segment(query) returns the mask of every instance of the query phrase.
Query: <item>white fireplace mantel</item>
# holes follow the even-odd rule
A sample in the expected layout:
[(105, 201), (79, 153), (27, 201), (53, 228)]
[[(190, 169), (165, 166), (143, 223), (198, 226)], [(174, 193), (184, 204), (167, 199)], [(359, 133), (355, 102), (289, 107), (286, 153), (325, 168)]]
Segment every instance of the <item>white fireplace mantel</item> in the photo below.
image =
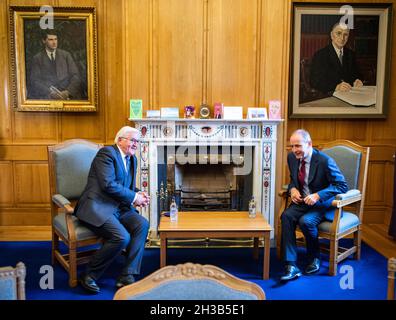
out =
[(157, 204), (158, 178), (158, 148), (165, 146), (172, 147), (189, 146), (234, 147), (251, 146), (253, 151), (253, 162), (252, 166), (253, 174), (253, 193), (257, 202), (256, 207), (274, 228), (274, 210), (277, 133), (278, 126), (283, 120), (246, 119), (240, 120), (210, 119), (148, 119), (129, 119), (141, 133), (139, 155), (140, 172), (138, 178), (140, 189), (149, 193), (151, 198), (150, 206), (143, 209), (142, 214), (150, 221), (150, 231), (156, 234), (158, 225), (158, 208)]

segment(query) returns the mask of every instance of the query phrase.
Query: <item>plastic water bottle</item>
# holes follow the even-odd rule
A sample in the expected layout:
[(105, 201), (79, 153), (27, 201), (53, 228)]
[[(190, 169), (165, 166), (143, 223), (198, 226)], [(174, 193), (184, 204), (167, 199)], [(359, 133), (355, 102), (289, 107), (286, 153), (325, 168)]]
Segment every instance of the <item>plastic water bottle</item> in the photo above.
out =
[(255, 200), (253, 195), (249, 203), (249, 218), (255, 218), (256, 216), (256, 204)]
[(175, 197), (173, 197), (172, 200), (170, 207), (170, 221), (173, 222), (177, 222), (178, 218), (178, 208), (175, 199)]

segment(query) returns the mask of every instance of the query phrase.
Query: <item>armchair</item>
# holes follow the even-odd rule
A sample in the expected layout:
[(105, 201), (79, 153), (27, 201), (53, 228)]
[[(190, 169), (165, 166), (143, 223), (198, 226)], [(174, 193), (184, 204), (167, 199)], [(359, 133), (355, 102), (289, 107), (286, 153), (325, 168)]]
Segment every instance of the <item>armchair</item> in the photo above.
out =
[(218, 267), (211, 265), (204, 265), (188, 263), (172, 266), (167, 266), (160, 269), (143, 279), (137, 282), (119, 289), (115, 294), (114, 300), (265, 300), (265, 294), (261, 287), (254, 283), (237, 278)]
[[(329, 240), (329, 247), (322, 247), (320, 248), (329, 253), (329, 275), (337, 275), (337, 264), (353, 254), (355, 259), (360, 259), (361, 245), (361, 225), (362, 221), (367, 177), (369, 154), (370, 148), (360, 146), (348, 140), (338, 140), (318, 146), (322, 151), (330, 156), (335, 160), (341, 171), (344, 175), (350, 189), (347, 193), (337, 195), (332, 204), (336, 209), (334, 214), (333, 221), (326, 220), (319, 224), (318, 228), (319, 232), (319, 238), (324, 238)], [(277, 255), (280, 260), (281, 256), (281, 215), (290, 203), (290, 198), (285, 189), (278, 194), (282, 197), (282, 202), (278, 216), (277, 223)], [(339, 240), (349, 236), (353, 236), (353, 245), (349, 248), (344, 248), (339, 245)]]
[[(74, 206), (84, 190), (92, 161), (98, 151), (103, 145), (79, 139), (73, 139), (53, 146), (48, 146), (48, 162), (50, 183), (52, 227), (52, 264), (59, 262), (69, 274), (69, 286), (74, 287), (78, 284), (77, 275), (77, 265), (87, 262), (89, 257), (96, 249), (76, 251), (78, 247), (84, 247), (100, 243), (100, 238), (83, 225), (80, 222), (74, 215)], [(68, 249), (68, 254), (61, 253), (59, 246), (59, 240), (62, 240)]]
[(26, 269), (25, 265), (20, 261), (16, 266), (16, 268), (10, 267), (0, 267), (0, 300), (25, 300), (25, 283)]

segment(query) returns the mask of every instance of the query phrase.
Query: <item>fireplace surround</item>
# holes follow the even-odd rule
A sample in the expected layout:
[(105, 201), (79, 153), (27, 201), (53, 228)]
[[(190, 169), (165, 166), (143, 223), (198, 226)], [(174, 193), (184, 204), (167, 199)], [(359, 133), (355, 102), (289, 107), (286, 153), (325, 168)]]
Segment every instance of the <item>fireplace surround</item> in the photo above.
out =
[[(149, 193), (151, 198), (150, 205), (140, 211), (150, 221), (150, 238), (157, 238), (157, 234), (160, 212), (166, 209), (171, 196), (175, 196), (184, 210), (203, 209), (198, 204), (202, 202), (205, 210), (213, 211), (223, 208), (227, 204), (230, 210), (247, 210), (247, 204), (251, 196), (255, 196), (257, 209), (274, 229), (274, 210), (276, 159), (277, 131), (280, 120), (245, 119), (241, 120), (207, 119), (130, 119), (140, 131), (141, 141), (138, 153), (140, 170), (137, 181), (140, 189)], [(214, 196), (217, 191), (219, 196)]]

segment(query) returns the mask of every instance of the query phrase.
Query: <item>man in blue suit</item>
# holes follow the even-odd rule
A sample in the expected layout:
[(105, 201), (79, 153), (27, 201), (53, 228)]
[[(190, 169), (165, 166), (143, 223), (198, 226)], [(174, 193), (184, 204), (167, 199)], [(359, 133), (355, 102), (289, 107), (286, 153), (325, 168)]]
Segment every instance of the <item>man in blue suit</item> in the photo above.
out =
[(348, 188), (345, 178), (332, 158), (318, 150), (312, 148), (312, 141), (310, 135), (307, 131), (300, 129), (294, 132), (290, 139), (290, 143), (292, 150), (287, 159), (290, 173), (290, 183), (288, 189), (292, 203), (283, 213), (281, 217), (282, 229), (282, 244), (283, 258), (285, 265), (285, 273), (281, 278), (282, 281), (287, 281), (301, 276), (301, 272), (297, 265), (297, 251), (295, 231), (298, 223), (305, 237), (307, 250), (308, 264), (305, 269), (305, 274), (311, 274), (320, 270), (320, 255), (317, 226), (325, 219), (332, 219), (335, 209), (331, 204), (334, 199), (335, 195), (347, 192)]
[(149, 205), (149, 196), (135, 188), (137, 164), (135, 153), (138, 145), (139, 130), (127, 126), (120, 129), (115, 138), (115, 145), (107, 146), (99, 150), (92, 163), (90, 170), (86, 187), (76, 207), (76, 215), (86, 226), (103, 239), (103, 245), (92, 257), (80, 281), (81, 285), (87, 290), (94, 293), (98, 293), (100, 289), (96, 282), (115, 259), (125, 248), (125, 263), (116, 282), (118, 288), (134, 282), (133, 274), (139, 274), (149, 226), (147, 219), (140, 215), (135, 207), (143, 207)]

